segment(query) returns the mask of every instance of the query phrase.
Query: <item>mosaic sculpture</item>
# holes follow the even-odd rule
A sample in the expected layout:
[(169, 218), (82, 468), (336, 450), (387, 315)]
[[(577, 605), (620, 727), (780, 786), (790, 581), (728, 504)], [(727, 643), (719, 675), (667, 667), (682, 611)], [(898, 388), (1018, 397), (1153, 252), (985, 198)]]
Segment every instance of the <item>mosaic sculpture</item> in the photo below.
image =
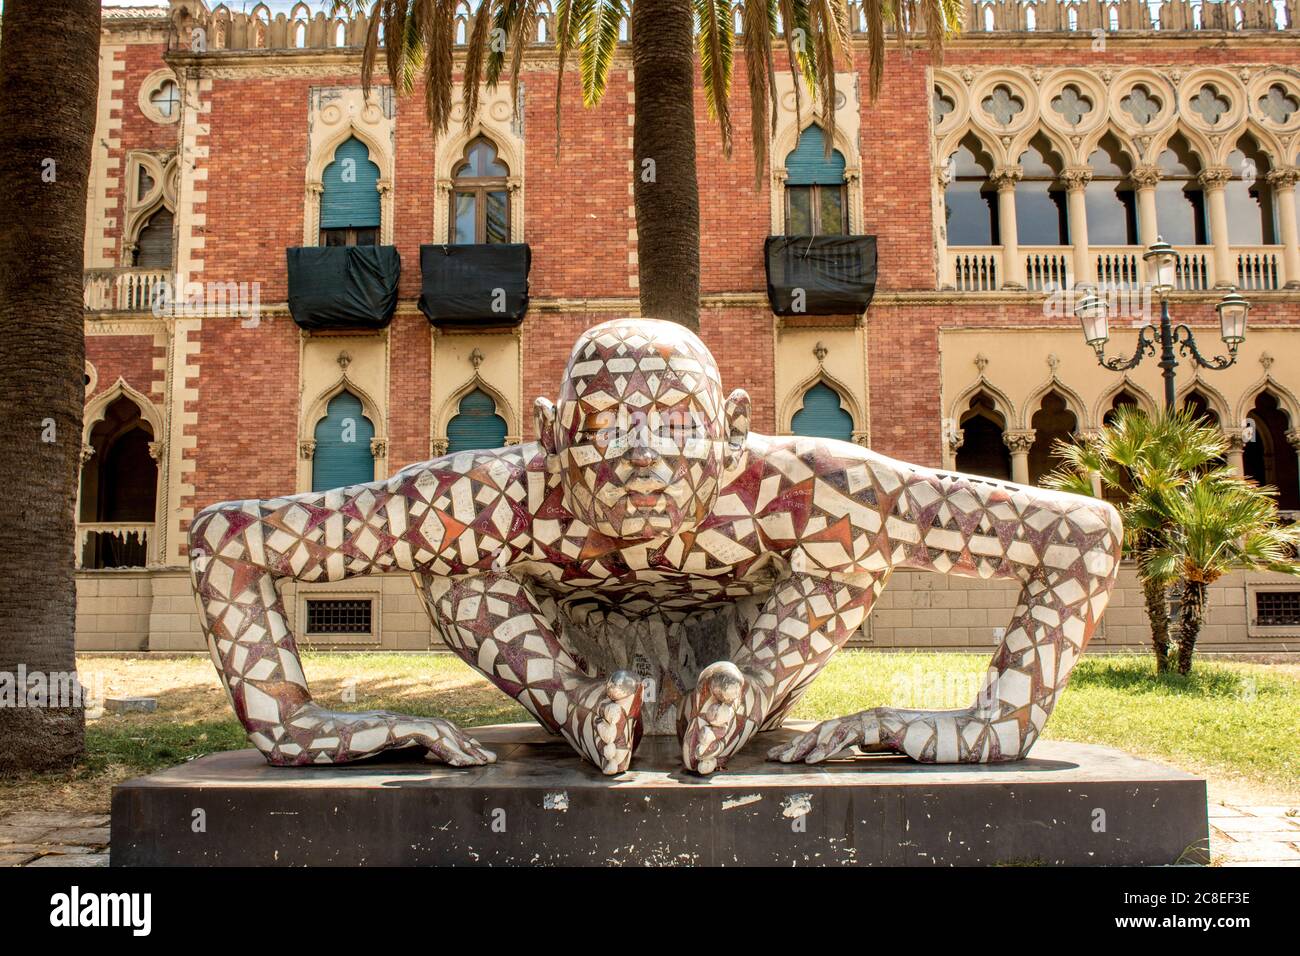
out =
[(677, 733), (685, 768), (711, 774), (759, 731), (777, 727), (825, 664), (862, 624), (894, 567), (1021, 582), (1022, 593), (973, 707), (940, 712), (878, 708), (826, 722), (768, 753), (773, 760), (816, 763), (851, 747), (904, 754), (923, 762), (992, 762), (1023, 758), (1036, 740), (1105, 609), (1117, 571), (1121, 532), (1117, 511), (1101, 501), (910, 465), (834, 439), (759, 436), (749, 431), (750, 401), (741, 389), (725, 397), (715, 361), (697, 336), (673, 323), (625, 318), (595, 326), (581, 336), (566, 367), (557, 405), (539, 398), (534, 412), (539, 441), (495, 450), (458, 452), (410, 467), (385, 480), (325, 492), (220, 504), (201, 511), (191, 529), (192, 575), (210, 651), (251, 742), (276, 766), (348, 762), (393, 748), (422, 747), (430, 758), (458, 766), (493, 763), (495, 756), (449, 721), (377, 712), (354, 714), (326, 710), (312, 701), (278, 587), (280, 580), (320, 582), (397, 569), (411, 572), (436, 630), (448, 647), (606, 774), (627, 771), (642, 733)]

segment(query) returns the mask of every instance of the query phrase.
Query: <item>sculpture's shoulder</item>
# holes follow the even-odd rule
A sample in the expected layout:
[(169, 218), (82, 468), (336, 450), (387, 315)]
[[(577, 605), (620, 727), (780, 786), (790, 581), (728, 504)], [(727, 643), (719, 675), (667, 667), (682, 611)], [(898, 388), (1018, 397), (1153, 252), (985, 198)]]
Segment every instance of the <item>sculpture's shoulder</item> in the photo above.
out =
[(765, 436), (751, 433), (747, 441), (745, 470), (763, 477), (779, 474), (792, 481), (798, 482), (817, 477), (825, 477), (844, 472), (848, 468), (866, 465), (889, 467), (896, 463), (857, 444), (826, 438), (803, 436)]

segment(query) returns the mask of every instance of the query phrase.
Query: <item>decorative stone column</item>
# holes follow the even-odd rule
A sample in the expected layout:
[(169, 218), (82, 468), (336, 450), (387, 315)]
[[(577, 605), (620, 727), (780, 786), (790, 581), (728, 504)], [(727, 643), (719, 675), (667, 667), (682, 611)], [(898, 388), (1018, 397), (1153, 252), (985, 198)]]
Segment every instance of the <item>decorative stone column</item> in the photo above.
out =
[(1228, 448), (1226, 455), (1227, 463), (1237, 475), (1244, 476), (1244, 436), (1242, 428), (1227, 428), (1224, 432)]
[(1156, 187), (1161, 177), (1160, 168), (1154, 165), (1136, 166), (1129, 175), (1135, 186), (1138, 209), (1138, 241), (1144, 248), (1156, 243), (1159, 233), (1157, 219)]
[(1235, 287), (1237, 283), (1236, 270), (1232, 261), (1226, 203), (1225, 184), (1232, 179), (1232, 170), (1228, 167), (1208, 167), (1200, 173), (1198, 179), (1205, 193), (1207, 209), (1209, 214), (1211, 238), (1214, 249), (1214, 284), (1217, 289)]
[(1070, 241), (1073, 249), (1074, 283), (1096, 283), (1095, 263), (1090, 255), (1086, 206), (1086, 188), (1094, 173), (1089, 166), (1067, 168), (1060, 177), (1066, 187)]
[(947, 164), (941, 164), (936, 170), (936, 183), (939, 193), (939, 201), (937, 205), (935, 226), (936, 240), (936, 247), (939, 259), (938, 265), (939, 285), (940, 289), (956, 289), (955, 263), (949, 253), (947, 237), (946, 206), (946, 191), (951, 182), (951, 167)]
[(1034, 442), (1036, 433), (1033, 428), (1023, 430), (1012, 430), (1005, 432), (1003, 438), (1004, 442), (1011, 452), (1011, 481), (1021, 484), (1029, 484), (1028, 453)]
[(445, 437), (435, 438), (431, 440), (431, 457), (438, 457), (446, 454), (448, 449), (449, 439)]
[(1024, 289), (1026, 284), (1024, 262), (1019, 251), (1015, 199), (1015, 185), (1022, 178), (1023, 170), (1019, 165), (999, 167), (990, 178), (998, 192), (1000, 238), (1002, 247), (1002, 288)]
[(1300, 179), (1300, 167), (1293, 166), (1272, 170), (1265, 176), (1276, 198), (1276, 207), (1280, 221), (1280, 241), (1283, 246), (1283, 269), (1286, 289), (1300, 288), (1300, 229), (1297, 224), (1296, 186)]

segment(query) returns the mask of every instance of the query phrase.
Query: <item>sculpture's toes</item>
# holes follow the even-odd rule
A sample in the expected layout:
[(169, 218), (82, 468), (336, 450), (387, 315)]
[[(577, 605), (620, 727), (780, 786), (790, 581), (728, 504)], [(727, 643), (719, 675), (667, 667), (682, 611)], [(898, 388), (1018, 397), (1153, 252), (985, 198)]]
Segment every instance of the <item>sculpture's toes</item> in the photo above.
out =
[(820, 762), (838, 754), (850, 747), (864, 742), (863, 721), (855, 717), (846, 717), (823, 722), (811, 730), (797, 735), (789, 742), (775, 746), (768, 751), (768, 759), (785, 763), (802, 762), (811, 764)]
[(609, 776), (627, 771), (641, 735), (641, 704), (642, 686), (634, 675), (626, 671), (617, 671), (601, 685), (594, 687), (589, 705), (589, 712), (594, 716), (589, 733), (580, 728), (573, 734), (583, 755)]
[(450, 722), (439, 718), (415, 721), (426, 726), (411, 735), (426, 751), (426, 759), (456, 767), (477, 766), (496, 762), (496, 754), (485, 748), (475, 739)]
[(701, 673), (695, 692), (687, 702), (687, 716), (681, 742), (684, 766), (688, 769), (704, 775), (710, 774), (721, 767), (737, 747), (743, 722), (742, 703), (746, 678), (734, 663), (723, 661), (711, 665)]

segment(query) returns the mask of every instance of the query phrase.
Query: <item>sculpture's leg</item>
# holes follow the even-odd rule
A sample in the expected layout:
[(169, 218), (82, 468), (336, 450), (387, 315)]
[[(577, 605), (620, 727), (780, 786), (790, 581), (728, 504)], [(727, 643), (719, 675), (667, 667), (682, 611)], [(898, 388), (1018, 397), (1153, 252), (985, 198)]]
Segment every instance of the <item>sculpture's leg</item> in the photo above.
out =
[(685, 768), (706, 774), (720, 767), (760, 729), (777, 725), (826, 663), (863, 623), (884, 583), (887, 574), (834, 575), (806, 573), (785, 578), (769, 596), (734, 662), (718, 662), (702, 670), (695, 691), (684, 700), (678, 724)]
[(548, 730), (562, 735), (580, 755), (609, 775), (626, 771), (641, 736), (641, 685), (633, 674), (620, 670), (607, 678), (590, 676), (560, 642), (553, 617), (549, 617), (526, 584), (508, 573), (490, 573), (454, 578), (417, 576), (430, 617), (450, 648), (504, 692), (516, 700)]
[(1025, 582), (1010, 624), (992, 660), (976, 704), (964, 710), (932, 712), (878, 708), (826, 722), (769, 753), (771, 759), (815, 763), (856, 744), (866, 750), (903, 753), (920, 762), (996, 762), (1024, 758), (1038, 737), (1092, 634), (1107, 603), (1118, 567), (1120, 529), (1113, 509), (1104, 506), (1090, 517), (1080, 515), (1080, 522), (1093, 530), (1073, 541), (1091, 540), (1082, 549), (1051, 534), (1046, 541), (1048, 551), (1059, 548), (1035, 566), (1023, 566), (1019, 575)]
[[(274, 766), (348, 762), (390, 749), (421, 746), (432, 758), (458, 767), (494, 762), (495, 756), (446, 720), (376, 712), (350, 714), (326, 710), (313, 703), (276, 581), (283, 575), (272, 567), (288, 561), (290, 576), (308, 580), (330, 579), (325, 563), (341, 552), (318, 545), (304, 523), (295, 534), (281, 526), (283, 516), (294, 507), (294, 499), (279, 499), (273, 502), (245, 501), (215, 506), (198, 514), (190, 531), (191, 569), (202, 624), (210, 652), (237, 715), (252, 742)], [(323, 527), (334, 520), (341, 530), (341, 492), (295, 499), (309, 505)], [(341, 559), (337, 564), (338, 576), (345, 576)]]

